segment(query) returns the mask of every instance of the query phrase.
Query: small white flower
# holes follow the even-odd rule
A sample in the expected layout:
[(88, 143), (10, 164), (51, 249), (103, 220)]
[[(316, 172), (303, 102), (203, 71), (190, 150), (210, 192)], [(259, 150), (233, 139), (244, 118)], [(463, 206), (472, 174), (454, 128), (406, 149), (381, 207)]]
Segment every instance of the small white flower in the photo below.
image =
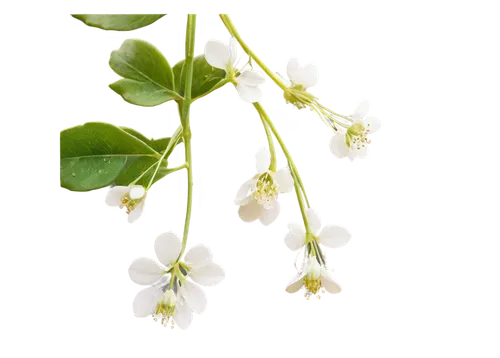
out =
[(319, 77), (318, 71), (315, 65), (311, 64), (307, 64), (301, 67), (299, 60), (297, 58), (293, 58), (289, 60), (287, 67), (287, 74), (289, 78), (292, 83), (292, 87), (299, 89), (304, 90), (317, 84)]
[(278, 200), (278, 194), (288, 192), (292, 190), (294, 186), (294, 182), (289, 169), (285, 167), (275, 172), (269, 170), (270, 161), (270, 156), (266, 148), (261, 148), (256, 155), (257, 169), (257, 174), (241, 186), (236, 195), (235, 204), (240, 206), (238, 214), (244, 222), (252, 222), (258, 219), (266, 226), (271, 224), (277, 217), (280, 211), (280, 206)]
[(171, 318), (181, 329), (187, 329), (191, 323), (193, 311), (200, 314), (205, 310), (207, 302), (205, 294), (199, 286), (186, 279), (189, 278), (200, 285), (211, 286), (223, 281), (225, 274), (222, 267), (212, 262), (212, 253), (205, 245), (198, 245), (191, 248), (186, 254), (183, 262), (176, 262), (181, 250), (181, 242), (175, 233), (169, 232), (159, 236), (155, 242), (155, 253), (163, 266), (148, 258), (138, 258), (131, 265), (129, 269), (129, 275), (132, 281), (140, 285), (149, 285), (151, 286), (139, 292), (133, 302), (134, 315), (141, 318), (152, 314), (156, 322), (159, 318), (162, 324), (166, 325)]
[(229, 46), (219, 41), (209, 41), (205, 46), (205, 58), (210, 65), (216, 68), (222, 69), (226, 71), (226, 77), (236, 82), (236, 87), (241, 98), (246, 101), (251, 103), (258, 102), (260, 99), (262, 94), (260, 89), (258, 86), (264, 83), (265, 79), (264, 75), (262, 73), (252, 70), (246, 70), (242, 72), (236, 77), (238, 70), (236, 67), (237, 51), (237, 40), (233, 37), (229, 41)]
[(374, 133), (380, 129), (381, 125), (381, 121), (374, 117), (365, 117), (369, 108), (369, 103), (366, 101), (360, 103), (352, 115), (348, 117), (352, 120), (352, 125), (346, 130), (339, 129), (339, 130), (332, 138), (330, 144), (330, 149), (335, 156), (339, 158), (348, 157), (352, 162), (356, 157), (363, 158), (368, 154), (368, 144), (372, 142), (367, 138), (368, 134)]
[[(340, 286), (329, 274), (325, 266), (325, 257), (320, 253), (317, 248), (315, 256), (308, 254), (306, 248), (304, 262), (299, 273), (291, 280), (286, 289), (287, 292), (292, 293), (297, 292), (303, 285), (306, 291), (305, 297), (309, 298), (311, 295), (316, 294), (323, 286), (329, 293), (338, 293), (342, 290)], [(312, 237), (308, 238), (310, 243), (314, 241), (325, 246), (332, 248), (337, 248), (346, 244), (350, 239), (350, 234), (343, 227), (330, 225), (326, 226), (320, 231), (321, 227), (321, 220), (315, 211), (310, 208), (306, 212)], [(289, 232), (285, 237), (285, 243), (287, 247), (294, 251), (298, 250), (304, 246), (308, 239), (307, 234), (302, 226), (291, 222), (288, 226)], [(321, 256), (319, 261), (316, 255)]]
[[(337, 248), (343, 246), (349, 241), (351, 236), (347, 230), (340, 226), (329, 225), (324, 227), (320, 233), (321, 226), (321, 222), (320, 218), (314, 209), (310, 208), (306, 211), (310, 229), (314, 239), (321, 244), (330, 248)], [(301, 225), (294, 223), (290, 223), (288, 226), (289, 231), (284, 240), (287, 247), (294, 251), (300, 249), (306, 243), (306, 232)]]
[(141, 215), (144, 208), (147, 191), (143, 186), (139, 185), (134, 185), (130, 186), (116, 186), (110, 189), (106, 197), (105, 201), (107, 205), (112, 206), (118, 206), (121, 208), (126, 207), (127, 209), (128, 219), (129, 223), (132, 223), (138, 219)]

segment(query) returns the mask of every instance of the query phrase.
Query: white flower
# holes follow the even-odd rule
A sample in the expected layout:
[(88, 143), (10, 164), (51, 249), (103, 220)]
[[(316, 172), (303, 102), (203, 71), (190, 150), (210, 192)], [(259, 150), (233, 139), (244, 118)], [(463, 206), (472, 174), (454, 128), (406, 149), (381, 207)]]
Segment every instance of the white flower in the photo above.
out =
[(210, 65), (216, 68), (225, 70), (227, 78), (236, 82), (236, 87), (241, 98), (246, 101), (252, 103), (257, 102), (260, 100), (262, 93), (258, 86), (264, 83), (265, 79), (264, 75), (262, 73), (252, 70), (246, 70), (242, 72), (236, 77), (238, 70), (236, 67), (237, 51), (237, 40), (233, 37), (229, 41), (229, 46), (219, 41), (209, 41), (205, 46), (205, 58)]
[(106, 197), (105, 202), (110, 206), (118, 206), (121, 208), (126, 207), (127, 209), (128, 219), (129, 223), (132, 223), (138, 219), (141, 215), (144, 208), (147, 191), (142, 185), (133, 185), (131, 186), (116, 186), (110, 189)]
[(369, 108), (369, 103), (366, 101), (360, 103), (352, 115), (348, 117), (352, 120), (352, 125), (345, 131), (340, 129), (332, 138), (330, 144), (330, 149), (335, 156), (339, 158), (343, 158), (347, 156), (351, 161), (357, 157), (362, 158), (366, 156), (368, 151), (368, 145), (371, 141), (367, 139), (368, 134), (374, 133), (381, 128), (381, 121), (374, 117), (365, 117)]
[[(323, 245), (330, 248), (337, 248), (343, 246), (349, 241), (351, 236), (347, 230), (340, 226), (329, 225), (324, 227), (320, 233), (321, 225), (321, 221), (317, 213), (310, 207), (306, 212), (309, 224), (309, 227), (314, 238), (318, 242)], [(289, 231), (284, 240), (287, 247), (294, 251), (300, 249), (306, 243), (306, 232), (301, 225), (294, 223), (290, 223), (288, 226)]]
[(134, 315), (141, 318), (152, 314), (155, 320), (161, 319), (161, 323), (166, 325), (172, 317), (172, 327), (174, 320), (181, 329), (187, 329), (192, 322), (192, 311), (201, 314), (206, 307), (207, 302), (205, 294), (199, 286), (186, 279), (189, 278), (199, 284), (207, 286), (215, 285), (222, 281), (225, 275), (223, 268), (212, 262), (212, 253), (206, 246), (198, 245), (191, 248), (186, 254), (183, 262), (176, 262), (181, 251), (181, 242), (175, 233), (169, 232), (159, 236), (155, 243), (155, 253), (163, 266), (148, 258), (138, 258), (131, 265), (129, 269), (129, 276), (136, 284), (151, 286), (139, 292), (133, 302)]
[(287, 74), (289, 78), (292, 83), (292, 87), (299, 89), (304, 90), (317, 84), (319, 77), (318, 71), (315, 65), (311, 64), (307, 64), (301, 67), (299, 60), (297, 58), (293, 58), (289, 60), (287, 67)]
[[(310, 208), (306, 212), (312, 237), (308, 240), (312, 247), (317, 246), (314, 250), (316, 255), (310, 255), (306, 250), (304, 260), (305, 264), (303, 264), (299, 273), (291, 280), (286, 289), (287, 292), (292, 293), (297, 292), (303, 285), (306, 291), (305, 296), (309, 299), (311, 295), (316, 294), (323, 286), (329, 293), (340, 293), (341, 287), (329, 274), (325, 266), (325, 258), (320, 251), (319, 247), (315, 242), (331, 248), (337, 248), (346, 244), (350, 239), (350, 234), (343, 227), (330, 225), (326, 226), (320, 231), (321, 227), (321, 220), (315, 211)], [(291, 250), (295, 251), (304, 246), (308, 238), (306, 232), (302, 226), (291, 222), (288, 227), (290, 232), (285, 236), (285, 243)]]
[(238, 214), (244, 222), (252, 222), (258, 219), (266, 226), (272, 223), (278, 217), (280, 210), (280, 206), (278, 200), (278, 194), (288, 192), (292, 190), (294, 186), (294, 182), (292, 177), (288, 168), (283, 168), (275, 172), (269, 170), (270, 161), (270, 157), (268, 152), (265, 148), (261, 148), (256, 155), (257, 166), (257, 174), (252, 178), (244, 183), (238, 191), (235, 200), (235, 204), (240, 206)]

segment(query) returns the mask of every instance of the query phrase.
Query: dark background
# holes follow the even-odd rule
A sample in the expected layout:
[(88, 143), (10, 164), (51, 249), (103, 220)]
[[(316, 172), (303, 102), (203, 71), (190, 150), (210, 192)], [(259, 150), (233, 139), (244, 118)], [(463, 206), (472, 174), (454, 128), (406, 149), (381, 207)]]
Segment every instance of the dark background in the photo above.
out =
[[(296, 305), (294, 297), (280, 297), (277, 292), (278, 280), (287, 278), (287, 258), (278, 255), (279, 233), (240, 233), (237, 225), (231, 224), (231, 209), (224, 209), (223, 195), (247, 173), (247, 144), (255, 140), (256, 119), (254, 112), (240, 113), (238, 105), (231, 105), (231, 89), (226, 89), (226, 97), (214, 97), (193, 116), (202, 121), (202, 160), (198, 169), (210, 193), (209, 209), (201, 209), (201, 225), (194, 225), (193, 238), (217, 239), (217, 254), (233, 265), (233, 288), (217, 290), (217, 312), (209, 314), (209, 321), (201, 321), (200, 329), (193, 329), (193, 336), (207, 335), (219, 337), (264, 334), (274, 334), (284, 328), (295, 331), (305, 329), (304, 323), (328, 324), (329, 329), (336, 331), (339, 326), (352, 328), (362, 322), (357, 329), (362, 329), (383, 314), (377, 306), (384, 294), (379, 281), (383, 274), (384, 262), (377, 262), (377, 255), (386, 243), (385, 227), (390, 224), (388, 214), (394, 158), (393, 129), (385, 130), (385, 136), (377, 138), (377, 161), (370, 161), (368, 169), (354, 170), (337, 169), (326, 153), (319, 152), (319, 120), (304, 120), (303, 114), (290, 112), (279, 104), (279, 98), (273, 97), (273, 108), (289, 121), (297, 122), (298, 126), (281, 128), (283, 134), (297, 145), (297, 155), (307, 163), (305, 175), (313, 175), (314, 199), (320, 199), (322, 207), (328, 207), (329, 215), (344, 216), (346, 223), (352, 223), (353, 231), (361, 232), (361, 238), (336, 261), (345, 264), (345, 286), (353, 288), (353, 297), (337, 297), (337, 305)], [(127, 262), (128, 256), (134, 256), (136, 247), (150, 247), (152, 232), (158, 232), (160, 223), (175, 223), (176, 218), (183, 215), (182, 197), (174, 184), (155, 186), (153, 216), (145, 218), (145, 224), (137, 226), (137, 233), (128, 233), (126, 225), (120, 225), (118, 217), (104, 217), (101, 210), (96, 210), (94, 200), (72, 201), (63, 193), (56, 193), (56, 215), (60, 232), (71, 241), (65, 241), (75, 261), (70, 289), (71, 295), (78, 295), (79, 326), (95, 335), (106, 334), (115, 329), (122, 337), (159, 336), (158, 330), (151, 328), (151, 321), (133, 322), (127, 320), (126, 307), (127, 281), (119, 281), (119, 265)], [(385, 112), (385, 120), (393, 120), (385, 78), (391, 59), (383, 55), (389, 35), (360, 16), (352, 26), (353, 10), (322, 13), (319, 6), (314, 9), (279, 9), (272, 18), (260, 11), (252, 12), (252, 6), (238, 7), (231, 5), (234, 14), (240, 16), (242, 29), (278, 63), (290, 47), (305, 48), (305, 56), (321, 56), (321, 61), (329, 64), (329, 89), (321, 89), (321, 95), (327, 95), (330, 103), (350, 103), (353, 95), (376, 95), (378, 112)], [(175, 112), (171, 110), (154, 113), (121, 113), (111, 96), (104, 96), (103, 81), (112, 79), (111, 74), (103, 72), (103, 48), (110, 47), (112, 40), (97, 32), (81, 32), (79, 25), (65, 18), (59, 39), (63, 56), (61, 69), (65, 82), (60, 112), (67, 119), (79, 118), (80, 111), (113, 112), (113, 120), (136, 119), (138, 128), (168, 128), (174, 126)], [(172, 54), (177, 52), (177, 33), (183, 31), (183, 8), (168, 7), (168, 24), (161, 24), (161, 32), (153, 35)], [(201, 7), (201, 16), (215, 16), (216, 7)], [(226, 152), (228, 139), (232, 145), (230, 154)], [(222, 171), (224, 160), (228, 161), (227, 171)], [(209, 31), (223, 29), (217, 25)], [(233, 129), (236, 124), (238, 135), (234, 135)], [(70, 6), (92, 6), (74, 4)]]

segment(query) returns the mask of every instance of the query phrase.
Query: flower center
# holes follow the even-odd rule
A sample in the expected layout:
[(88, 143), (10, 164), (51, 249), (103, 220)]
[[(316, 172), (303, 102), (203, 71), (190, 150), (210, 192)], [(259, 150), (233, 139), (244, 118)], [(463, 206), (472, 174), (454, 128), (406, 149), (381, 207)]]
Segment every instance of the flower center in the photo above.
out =
[(252, 196), (259, 204), (267, 208), (271, 207), (272, 201), (277, 199), (278, 195), (278, 189), (279, 189), (278, 185), (274, 182), (272, 177), (270, 173), (266, 172), (259, 177), (255, 186)]
[(138, 204), (142, 201), (144, 197), (142, 197), (138, 199), (131, 199), (129, 195), (130, 194), (127, 194), (121, 198), (121, 201), (122, 205), (120, 205), (120, 208), (126, 207), (126, 213), (128, 214), (136, 208)]
[(370, 124), (367, 124), (366, 127), (360, 122), (356, 122), (347, 130), (346, 139), (346, 143), (349, 148), (354, 149), (360, 150), (367, 145), (371, 143), (371, 140), (367, 140), (367, 136), (370, 132)]
[(152, 318), (153, 324), (156, 324), (161, 327), (167, 329), (165, 328), (175, 329), (175, 323), (173, 317), (175, 307), (168, 306), (165, 302), (161, 302), (157, 304), (156, 311)]

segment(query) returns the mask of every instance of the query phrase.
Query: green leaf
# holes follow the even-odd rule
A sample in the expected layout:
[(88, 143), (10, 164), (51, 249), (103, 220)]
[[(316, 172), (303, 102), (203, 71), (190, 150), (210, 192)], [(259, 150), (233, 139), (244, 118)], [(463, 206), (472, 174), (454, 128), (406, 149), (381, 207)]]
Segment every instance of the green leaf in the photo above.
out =
[[(130, 130), (124, 130), (125, 127), (113, 123), (97, 120), (91, 120), (68, 127), (62, 129), (59, 134), (60, 180), (59, 184), (63, 189), (73, 192), (87, 192), (102, 189), (108, 187), (117, 179), (121, 179), (117, 185), (127, 185), (138, 177), (149, 167), (159, 159), (160, 155), (144, 141), (139, 139), (139, 134), (131, 135)], [(142, 179), (149, 181), (154, 171), (149, 176), (147, 172)], [(162, 170), (160, 174), (165, 175), (170, 171)], [(124, 182), (125, 178), (130, 181)]]
[(124, 14), (116, 15), (94, 14), (79, 14), (77, 15), (71, 15), (75, 18), (92, 27), (95, 27), (106, 30), (125, 31), (133, 30), (147, 26), (153, 23), (165, 15), (166, 14)]
[[(168, 137), (157, 139), (148, 139), (147, 137), (135, 130), (127, 127), (119, 127), (124, 130), (128, 133), (134, 136), (145, 143), (153, 149), (159, 153), (162, 153), (166, 148), (170, 140), (170, 137)], [(182, 137), (181, 137), (178, 142), (177, 144), (181, 143), (182, 141)]]
[(118, 74), (124, 78), (110, 85), (110, 88), (122, 96), (124, 100), (130, 103), (142, 106), (154, 106), (176, 98), (180, 98), (179, 94), (174, 91), (174, 77), (172, 69), (163, 54), (155, 47), (146, 41), (134, 39), (130, 39), (123, 42), (119, 49), (112, 52), (109, 63), (110, 67)]
[[(194, 100), (208, 92), (220, 81), (225, 78), (226, 74), (224, 70), (214, 68), (206, 61), (204, 55), (199, 55), (194, 58), (193, 67), (193, 75), (191, 95)], [(183, 73), (184, 59), (176, 64), (173, 68), (174, 77), (175, 77), (176, 90), (182, 97), (184, 94), (184, 78)]]

